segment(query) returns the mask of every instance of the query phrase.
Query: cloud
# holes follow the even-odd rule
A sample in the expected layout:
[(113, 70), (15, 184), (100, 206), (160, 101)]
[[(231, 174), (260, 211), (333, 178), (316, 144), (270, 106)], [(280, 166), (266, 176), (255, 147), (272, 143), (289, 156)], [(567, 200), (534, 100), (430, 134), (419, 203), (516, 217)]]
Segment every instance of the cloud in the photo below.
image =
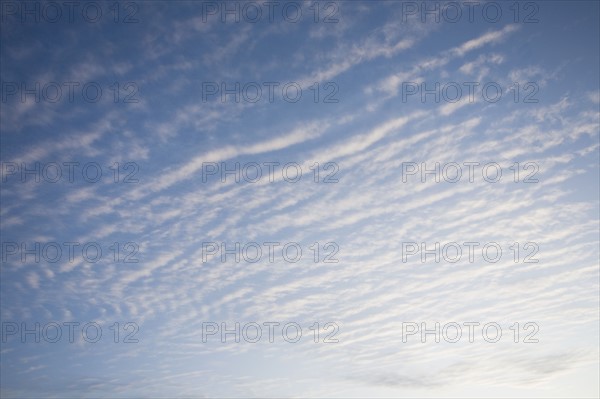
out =
[(475, 39), (470, 40), (466, 42), (461, 45), (450, 50), (450, 54), (462, 57), (467, 53), (474, 50), (478, 49), (488, 44), (494, 44), (499, 42), (503, 40), (512, 33), (518, 30), (520, 26), (512, 24), (514, 25), (508, 25), (500, 30), (494, 31), (489, 32)]
[(163, 190), (181, 181), (189, 178), (195, 175), (202, 167), (203, 163), (212, 162), (219, 162), (239, 156), (248, 154), (253, 155), (279, 150), (316, 138), (324, 131), (326, 127), (316, 124), (308, 124), (296, 128), (282, 137), (263, 141), (255, 144), (243, 146), (229, 146), (220, 148), (198, 156), (186, 163), (186, 164), (168, 172), (159, 178), (156, 183), (152, 185), (151, 190), (156, 191)]

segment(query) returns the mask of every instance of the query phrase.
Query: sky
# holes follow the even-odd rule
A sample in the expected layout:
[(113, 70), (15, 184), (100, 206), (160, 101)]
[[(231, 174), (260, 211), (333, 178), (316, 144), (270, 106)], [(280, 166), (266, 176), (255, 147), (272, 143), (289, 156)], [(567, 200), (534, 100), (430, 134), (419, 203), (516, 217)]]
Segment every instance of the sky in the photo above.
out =
[(600, 85), (600, 3), (596, 1), (444, 2), (369, 1), (226, 2), (194, 1), (20, 2), (0, 1), (0, 201), (1, 264), (0, 269), (0, 394), (3, 398), (280, 397), (599, 397)]

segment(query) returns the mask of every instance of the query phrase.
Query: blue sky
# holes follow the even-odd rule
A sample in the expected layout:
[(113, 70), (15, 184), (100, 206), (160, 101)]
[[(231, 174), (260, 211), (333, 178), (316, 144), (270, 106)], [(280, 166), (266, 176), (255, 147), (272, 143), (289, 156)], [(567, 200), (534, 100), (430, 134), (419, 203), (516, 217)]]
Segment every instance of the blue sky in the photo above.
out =
[[(279, 3), (270, 21), (268, 6), (256, 3), (263, 13), (256, 23), (226, 13), (248, 3), (172, 1), (96, 2), (82, 15), (83, 2), (72, 14), (59, 2), (60, 19), (49, 2), (1, 2), (0, 40), (2, 95), (0, 106), (1, 208), (1, 397), (481, 397), (597, 397), (599, 393), (599, 154), (600, 114), (599, 3), (595, 1), (479, 2), (470, 21), (466, 5), (457, 23), (447, 21), (454, 6), (441, 2), (360, 1)], [(448, 257), (410, 255), (411, 243), (432, 247), (469, 242), (498, 245), (504, 254), (496, 263), (485, 260), (480, 249), (452, 264)], [(263, 337), (256, 343), (206, 334), (208, 324), (261, 325)], [(433, 326), (462, 325), (463, 337), (456, 343), (405, 333), (408, 325)], [(264, 252), (256, 263), (242, 256), (210, 254), (210, 242), (232, 248), (258, 242)], [(482, 325), (499, 324), (503, 337), (493, 344), (482, 338)], [(82, 338), (81, 326), (94, 322), (103, 329), (95, 344)], [(303, 329), (299, 342), (286, 342), (280, 331), (289, 322)], [(302, 249), (302, 257), (294, 263), (280, 253), (286, 243)], [(237, 162), (247, 175), (219, 177), (222, 168), (234, 169)], [(440, 14), (420, 19), (419, 9), (438, 5)], [(440, 163), (440, 182), (420, 171)], [(247, 87), (249, 91), (220, 97), (221, 84), (230, 89)], [(267, 338), (267, 322), (279, 323), (273, 343)], [(40, 343), (32, 334), (21, 336), (23, 326), (33, 330), (40, 324)], [(459, 164), (463, 177), (452, 183), (453, 169), (441, 167)], [(464, 322), (479, 322), (471, 343)], [(268, 242), (280, 243), (271, 262), (266, 251)], [(72, 343), (68, 338), (68, 322), (79, 323)], [(421, 88), (435, 88), (439, 82), (440, 92), (421, 97)], [(471, 183), (465, 162), (478, 162)], [(78, 243), (71, 262), (65, 243)], [(457, 86), (464, 90), (458, 101), (450, 101)], [(96, 22), (87, 21), (97, 8), (103, 13)], [(258, 86), (263, 92), (257, 102), (249, 101)], [(250, 182), (258, 163), (263, 177)], [(292, 103), (295, 87), (301, 87), (302, 97)], [(314, 340), (314, 322), (321, 326), (317, 344)], [(536, 342), (523, 342), (534, 327)], [(100, 260), (93, 262), (95, 247), (103, 250)], [(22, 251), (37, 248), (41, 259)], [(55, 323), (63, 334), (53, 342)], [(137, 342), (122, 342), (130, 331)], [(336, 342), (322, 342), (333, 331)], [(492, 103), (496, 86), (503, 94)], [(496, 167), (502, 178), (492, 184)], [(483, 165), (493, 168), (483, 179)], [(93, 247), (83, 258), (81, 247)], [(524, 182), (530, 172), (537, 182)], [(296, 168), (303, 174), (292, 183)]]

